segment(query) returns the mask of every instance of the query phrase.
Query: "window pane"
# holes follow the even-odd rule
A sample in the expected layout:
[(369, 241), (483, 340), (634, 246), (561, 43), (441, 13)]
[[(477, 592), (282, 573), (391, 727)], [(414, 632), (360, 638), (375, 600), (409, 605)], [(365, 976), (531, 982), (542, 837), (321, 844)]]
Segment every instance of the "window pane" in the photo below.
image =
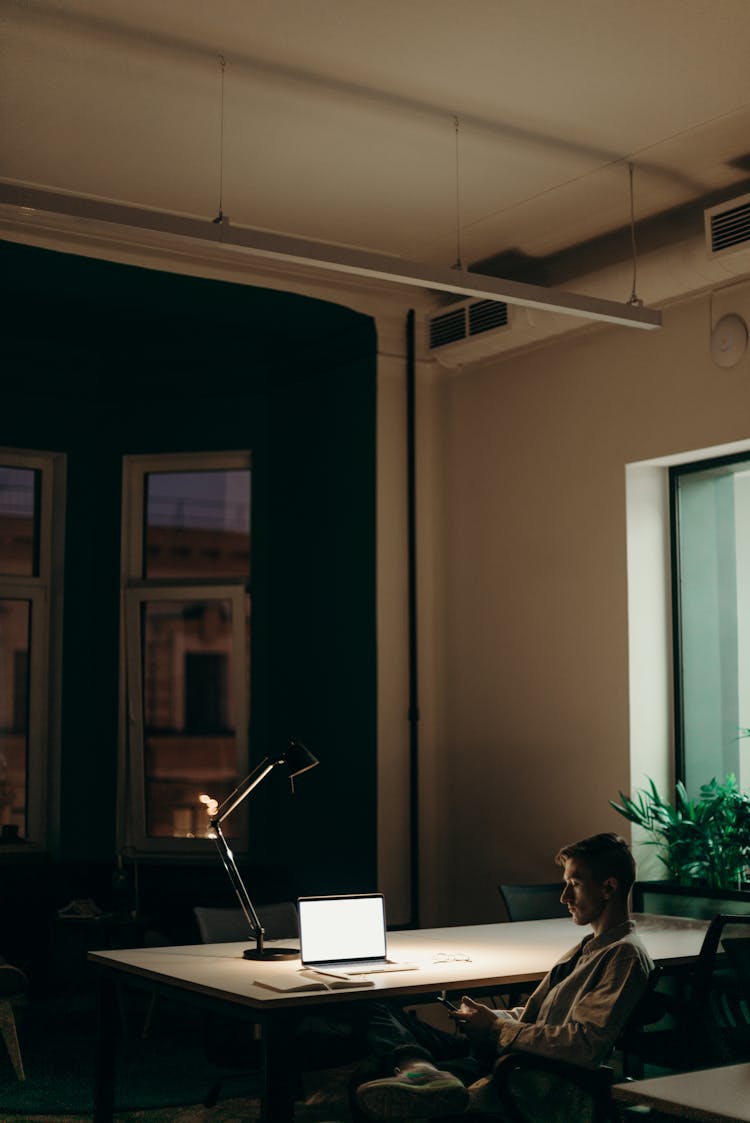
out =
[[(147, 835), (151, 837), (188, 837), (206, 834), (207, 816), (198, 796), (205, 793), (220, 801), (234, 789), (239, 779), (238, 741), (232, 697), (233, 647), (233, 605), (228, 599), (150, 601), (142, 607), (144, 736), (144, 764)], [(249, 612), (245, 611), (245, 637), (249, 635)]]
[(20, 836), (26, 835), (26, 803), (28, 739), (29, 687), (29, 645), (31, 614), (31, 603), (23, 600), (0, 599), (0, 718), (0, 827), (6, 838), (15, 828)]
[(37, 470), (0, 466), (0, 573), (35, 577), (38, 571), (38, 499), (40, 474)]
[(750, 788), (750, 741), (741, 736), (741, 730), (750, 726), (750, 485), (750, 465), (746, 462), (720, 465), (678, 474), (676, 490), (679, 570), (678, 598), (680, 721), (686, 785), (691, 796), (697, 796), (701, 785), (734, 772), (745, 790)]
[(146, 473), (143, 576), (149, 578), (174, 577), (248, 577), (250, 567), (250, 470), (245, 469)]

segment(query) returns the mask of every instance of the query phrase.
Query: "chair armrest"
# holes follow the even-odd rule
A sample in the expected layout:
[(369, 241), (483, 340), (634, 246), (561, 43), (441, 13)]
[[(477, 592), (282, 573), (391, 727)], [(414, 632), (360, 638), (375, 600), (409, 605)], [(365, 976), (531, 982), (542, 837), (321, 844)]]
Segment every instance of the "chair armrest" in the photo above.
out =
[(568, 1062), (519, 1051), (501, 1056), (494, 1065), (492, 1080), (504, 1112), (512, 1123), (525, 1123), (525, 1118), (520, 1112), (514, 1100), (509, 1084), (509, 1079), (513, 1073), (520, 1071), (534, 1071), (547, 1073), (574, 1085), (590, 1097), (595, 1105), (608, 1105), (610, 1096), (609, 1091), (614, 1079), (613, 1070), (605, 1065), (591, 1070)]
[(586, 1068), (569, 1062), (520, 1051), (501, 1056), (494, 1065), (493, 1078), (494, 1083), (505, 1082), (513, 1071), (528, 1070), (542, 1071), (567, 1080), (593, 1095), (607, 1093), (613, 1081), (613, 1070), (607, 1066), (600, 1066), (596, 1068)]

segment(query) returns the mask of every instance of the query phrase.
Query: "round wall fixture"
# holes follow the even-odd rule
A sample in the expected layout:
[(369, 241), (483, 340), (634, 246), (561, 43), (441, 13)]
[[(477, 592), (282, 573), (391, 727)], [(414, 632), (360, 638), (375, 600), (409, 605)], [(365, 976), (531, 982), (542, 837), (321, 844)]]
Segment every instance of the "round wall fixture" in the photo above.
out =
[(726, 368), (736, 365), (742, 358), (746, 352), (748, 341), (748, 328), (742, 317), (736, 314), (727, 314), (717, 321), (711, 335), (711, 353), (713, 360), (718, 366)]

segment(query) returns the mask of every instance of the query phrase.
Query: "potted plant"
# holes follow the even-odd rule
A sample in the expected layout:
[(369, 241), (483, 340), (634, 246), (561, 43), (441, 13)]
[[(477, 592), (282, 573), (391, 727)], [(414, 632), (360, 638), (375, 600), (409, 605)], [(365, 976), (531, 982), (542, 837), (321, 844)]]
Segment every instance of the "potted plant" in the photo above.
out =
[(734, 775), (729, 774), (723, 784), (714, 779), (701, 787), (699, 798), (691, 800), (682, 782), (676, 784), (674, 804), (662, 799), (652, 779), (647, 789), (639, 789), (633, 799), (619, 793), (621, 802), (609, 801), (612, 807), (631, 822), (638, 825), (655, 836), (647, 841), (662, 848), (659, 856), (669, 872), (670, 878), (682, 886), (704, 886), (710, 889), (738, 890), (742, 888), (750, 867), (750, 796), (740, 792)]

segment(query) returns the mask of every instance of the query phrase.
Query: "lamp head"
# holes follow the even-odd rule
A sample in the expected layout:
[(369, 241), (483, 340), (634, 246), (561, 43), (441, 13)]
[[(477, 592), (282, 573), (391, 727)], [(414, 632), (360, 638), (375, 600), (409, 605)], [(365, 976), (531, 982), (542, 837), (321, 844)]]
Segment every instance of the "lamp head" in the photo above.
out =
[(288, 745), (276, 763), (282, 763), (286, 766), (290, 780), (302, 773), (318, 765), (319, 761), (301, 742), (292, 740)]

